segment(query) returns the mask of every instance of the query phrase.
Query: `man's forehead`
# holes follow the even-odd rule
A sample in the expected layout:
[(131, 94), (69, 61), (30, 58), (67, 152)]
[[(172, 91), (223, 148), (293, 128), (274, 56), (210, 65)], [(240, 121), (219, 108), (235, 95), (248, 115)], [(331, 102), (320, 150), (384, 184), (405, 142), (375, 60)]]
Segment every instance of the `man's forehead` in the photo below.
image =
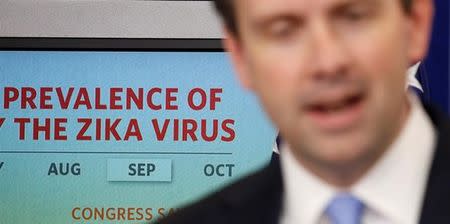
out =
[[(238, 12), (243, 16), (269, 16), (273, 14), (294, 11), (301, 14), (301, 13), (314, 12), (319, 10), (323, 11), (330, 10), (334, 8), (355, 3), (365, 3), (375, 2), (381, 0), (235, 0)], [(388, 0), (391, 1), (396, 1), (394, 0)]]

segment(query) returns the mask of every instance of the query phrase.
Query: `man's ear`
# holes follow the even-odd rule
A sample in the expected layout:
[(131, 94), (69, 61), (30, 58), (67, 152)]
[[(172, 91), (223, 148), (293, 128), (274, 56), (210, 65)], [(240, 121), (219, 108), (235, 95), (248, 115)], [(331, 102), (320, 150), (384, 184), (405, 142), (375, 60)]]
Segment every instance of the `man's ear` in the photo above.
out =
[(242, 45), (242, 40), (235, 34), (231, 32), (226, 28), (224, 28), (224, 32), (225, 36), (223, 40), (223, 44), (225, 49), (229, 54), (234, 67), (236, 75), (240, 82), (243, 87), (250, 90), (252, 89), (252, 84), (249, 70), (248, 66), (249, 66), (245, 52)]
[(415, 62), (423, 60), (426, 56), (428, 52), (429, 44), (431, 33), (432, 25), (434, 10), (434, 4), (432, 0), (413, 0), (412, 3), (411, 11), (408, 16), (411, 23), (409, 32), (410, 36), (410, 44), (408, 47), (410, 62)]

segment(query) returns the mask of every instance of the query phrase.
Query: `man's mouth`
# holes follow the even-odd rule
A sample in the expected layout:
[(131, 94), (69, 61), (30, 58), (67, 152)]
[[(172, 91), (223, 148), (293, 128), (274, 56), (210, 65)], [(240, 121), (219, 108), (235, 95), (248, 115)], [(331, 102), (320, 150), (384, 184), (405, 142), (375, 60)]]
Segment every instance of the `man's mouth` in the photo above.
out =
[(306, 113), (309, 118), (316, 126), (325, 131), (341, 131), (350, 128), (358, 123), (362, 115), (363, 102), (366, 100), (366, 93), (363, 91), (354, 91), (352, 92), (342, 92), (337, 94), (320, 96), (307, 104), (306, 109)]

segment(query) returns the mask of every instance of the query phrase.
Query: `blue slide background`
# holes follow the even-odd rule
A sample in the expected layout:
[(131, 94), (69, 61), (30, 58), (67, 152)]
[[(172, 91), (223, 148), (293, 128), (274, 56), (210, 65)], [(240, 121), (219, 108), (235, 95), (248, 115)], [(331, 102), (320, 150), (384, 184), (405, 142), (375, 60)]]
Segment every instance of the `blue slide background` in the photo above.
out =
[[(62, 87), (65, 94), (68, 87), (87, 87), (92, 98), (95, 87), (101, 87), (103, 100), (109, 99), (107, 92), (110, 87), (144, 88), (145, 92), (152, 87), (168, 88), (179, 87), (178, 100), (179, 110), (172, 111), (130, 110), (86, 110), (84, 106), (77, 110), (71, 109), (73, 100), (68, 110), (59, 110), (55, 92), (52, 93), (52, 103), (56, 105), (53, 110), (42, 110), (20, 109), (20, 103), (14, 103), (10, 109), (0, 109), (0, 116), (7, 119), (0, 129), (0, 162), (4, 162), (0, 172), (0, 223), (115, 223), (119, 220), (74, 220), (71, 215), (74, 208), (153, 208), (153, 221), (160, 217), (158, 210), (163, 207), (165, 216), (170, 208), (177, 208), (183, 204), (199, 198), (208, 193), (265, 164), (271, 156), (271, 149), (275, 136), (275, 131), (252, 95), (241, 88), (235, 79), (225, 53), (221, 52), (70, 52), (2, 51), (0, 57), (0, 97), (3, 102), (3, 87)], [(174, 141), (170, 136), (174, 127), (168, 127), (169, 138), (161, 142), (156, 141), (150, 120), (156, 118), (160, 123), (167, 119), (207, 119), (210, 134), (212, 120), (235, 119), (236, 138), (232, 142)], [(127, 141), (77, 141), (74, 137), (82, 125), (75, 121), (79, 118), (121, 118), (124, 122), (117, 128), (119, 133), (124, 133), (129, 119), (138, 118), (144, 141), (138, 142), (134, 137)], [(45, 118), (62, 117), (67, 118), (67, 141), (45, 141), (41, 132), (40, 140), (31, 140), (31, 124), (27, 125), (26, 140), (18, 140), (18, 125), (11, 120), (18, 117)], [(195, 87), (208, 88), (223, 88), (223, 93), (215, 111), (206, 110), (194, 111), (188, 108), (186, 101), (187, 92)], [(159, 168), (166, 167), (159, 182), (128, 181), (128, 164), (137, 160), (146, 160), (160, 164)], [(47, 175), (51, 163), (81, 163), (81, 175)], [(215, 165), (234, 164), (232, 176), (205, 176), (204, 169), (207, 164)], [(165, 99), (157, 94), (156, 103)], [(229, 136), (219, 128), (219, 135)], [(93, 134), (93, 127), (87, 133)], [(128, 223), (137, 223), (135, 219)], [(74, 101), (78, 90), (73, 95)]]

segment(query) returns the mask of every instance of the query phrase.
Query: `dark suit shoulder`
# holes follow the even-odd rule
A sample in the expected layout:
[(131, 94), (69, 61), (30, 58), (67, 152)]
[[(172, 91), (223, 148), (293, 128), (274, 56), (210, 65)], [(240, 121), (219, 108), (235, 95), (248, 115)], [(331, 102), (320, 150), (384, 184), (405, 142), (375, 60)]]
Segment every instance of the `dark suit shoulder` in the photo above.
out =
[(425, 197), (423, 201), (422, 210), (420, 221), (421, 224), (436, 223), (450, 223), (450, 216), (447, 211), (450, 211), (450, 122), (448, 115), (437, 109), (426, 105), (425, 108), (433, 123), (437, 132), (437, 140), (433, 159), (430, 172), (428, 178), (427, 185), (425, 193)]
[[(196, 203), (181, 209), (166, 219), (162, 220), (157, 223), (164, 224), (191, 223), (201, 224), (202, 223), (212, 223), (216, 224), (229, 223), (246, 223), (246, 220), (252, 220), (251, 223), (255, 222), (254, 217), (268, 208), (272, 209), (278, 207), (281, 191), (281, 176), (278, 162), (272, 162), (262, 169), (226, 187), (221, 190), (210, 195)], [(272, 223), (264, 221), (260, 223)]]

